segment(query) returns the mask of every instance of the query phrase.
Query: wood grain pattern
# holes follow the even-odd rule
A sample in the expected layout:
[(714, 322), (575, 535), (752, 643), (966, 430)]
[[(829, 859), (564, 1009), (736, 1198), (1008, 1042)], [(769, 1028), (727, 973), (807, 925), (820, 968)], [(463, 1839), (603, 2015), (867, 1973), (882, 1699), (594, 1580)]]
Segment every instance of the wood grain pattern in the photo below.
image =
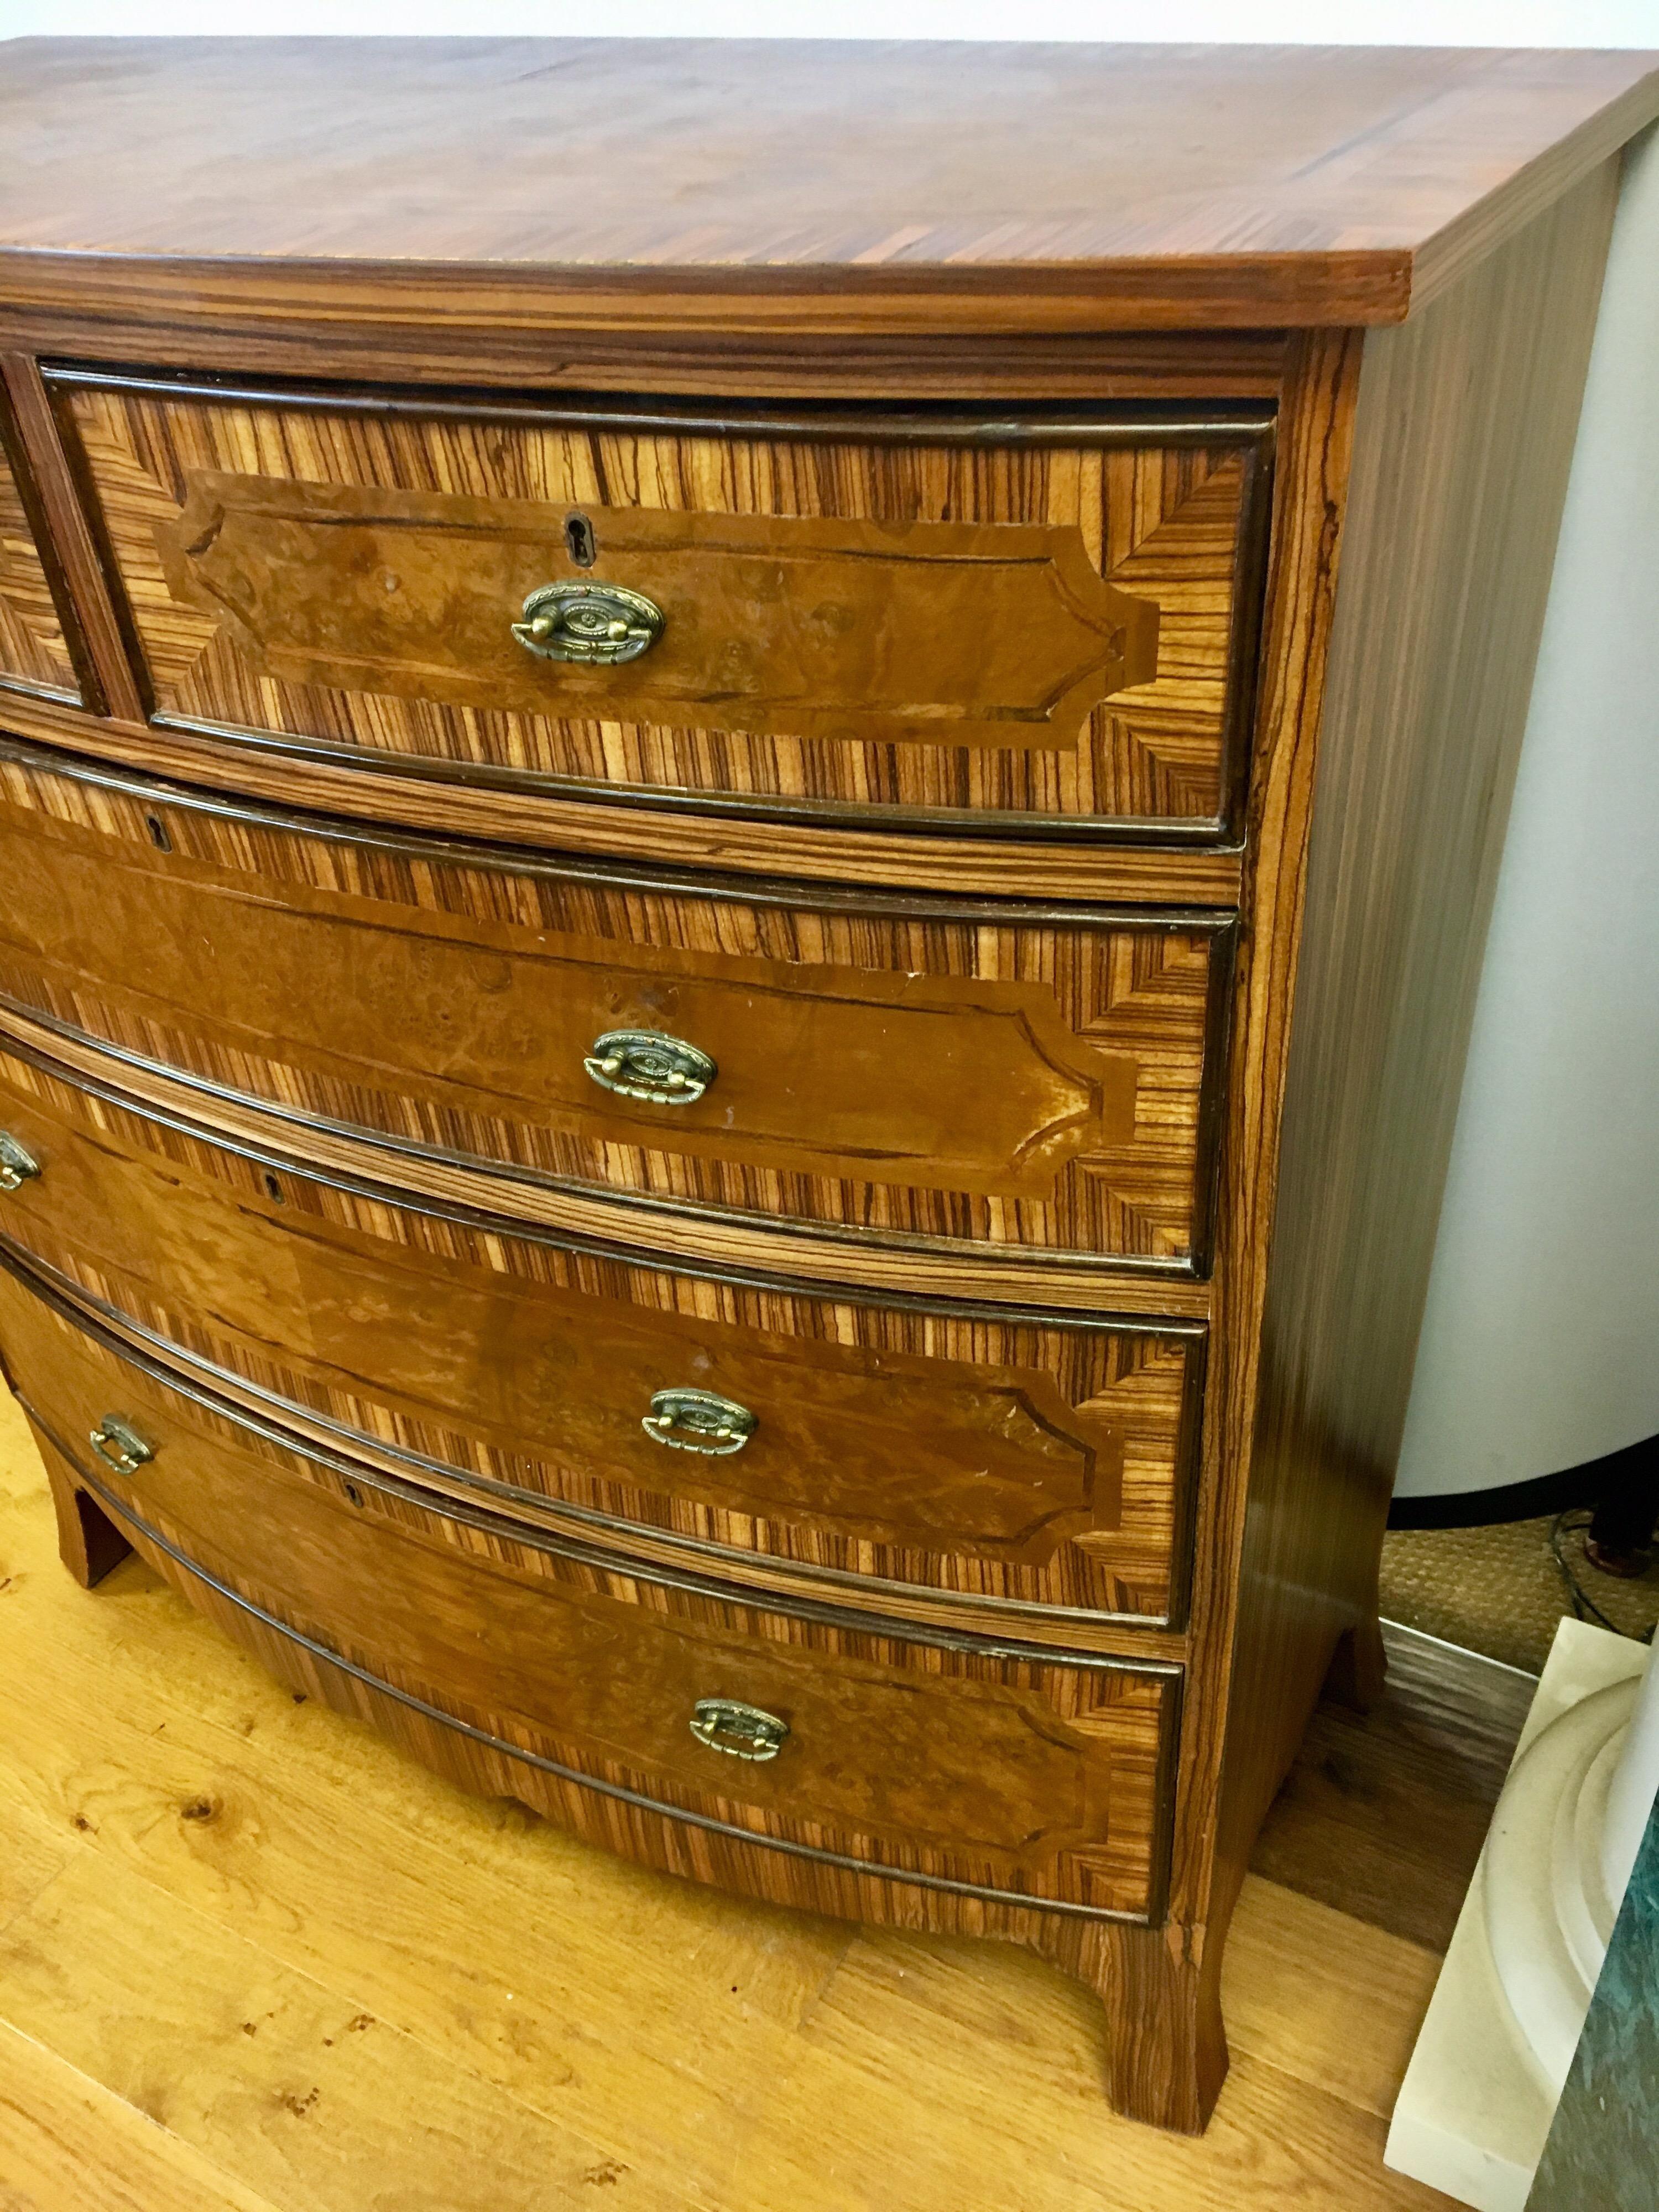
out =
[[(816, 1223), (853, 1237), (1105, 1253), (1175, 1273), (1202, 1267), (1215, 1111), (1214, 1039), (1226, 981), (1227, 922), (1200, 915), (1050, 921), (1038, 909), (815, 902), (781, 890), (769, 905), (710, 886), (659, 887), (603, 872), (317, 829), (301, 817), (145, 805), (76, 767), (59, 773), (3, 744), (4, 824), (19, 885), (0, 922), (0, 988), (10, 1000), (234, 1093), (380, 1134), (403, 1153), (432, 1150), (702, 1212)], [(612, 1097), (583, 1073), (582, 1060), (600, 1032), (630, 1025), (686, 1036), (715, 1057), (722, 1073), (703, 1099), (665, 1109)]]
[(0, 286), (25, 301), (61, 297), (64, 255), (103, 278), (82, 307), (138, 312), (185, 265), (200, 316), (340, 313), (373, 267), (376, 320), (449, 325), (718, 327), (732, 340), (757, 331), (953, 330), (985, 322), (1053, 331), (1393, 321), (1613, 153), (1659, 110), (1651, 57), (1626, 53), (767, 41), (502, 40), (490, 46), (388, 40), (246, 43), (126, 41), (120, 70), (92, 76), (76, 41), (33, 41), (15, 63), (17, 169), (1, 232)]
[[(690, 723), (720, 733), (833, 740), (852, 732), (860, 746), (954, 744), (1070, 751), (1085, 714), (1100, 701), (1158, 675), (1158, 608), (1102, 580), (1078, 531), (1041, 526), (688, 513), (582, 501), (561, 526), (549, 502), (329, 484), (192, 468), (177, 521), (155, 533), (172, 597), (224, 626), (246, 659), (283, 683), (544, 714), (558, 702), (571, 719), (630, 725)], [(504, 617), (548, 583), (627, 588), (651, 600), (664, 624), (647, 656), (612, 666), (532, 660)], [(581, 558), (568, 550), (573, 530), (586, 538)]]
[[(1278, 329), (1045, 333), (921, 331), (890, 335), (750, 333), (738, 351), (718, 328), (562, 327), (551, 360), (546, 333), (497, 321), (488, 332), (449, 330), (442, 320), (335, 322), (287, 317), (273, 297), (223, 317), (209, 303), (200, 276), (147, 264), (142, 336), (89, 294), (84, 261), (78, 287), (66, 261), (45, 254), (0, 291), (0, 341), (26, 355), (130, 369), (136, 361), (165, 362), (176, 369), (222, 374), (239, 384), (253, 374), (313, 384), (321, 379), (510, 392), (559, 390), (635, 398), (646, 392), (725, 400), (958, 402), (982, 409), (988, 403), (1272, 400), (1281, 385), (1285, 334)], [(304, 267), (291, 267), (272, 289), (299, 305), (313, 297)]]
[[(9, 695), (32, 745), (1, 743), (16, 1108), (55, 1154), (7, 1253), (7, 1349), (64, 1449), (52, 1448), (63, 1552), (88, 1583), (127, 1529), (146, 1555), (306, 1696), (373, 1720), (439, 1771), (544, 1806), (644, 1864), (833, 1913), (1012, 1938), (1105, 1998), (1109, 2093), (1125, 2112), (1201, 2126), (1225, 2070), (1221, 1949), (1249, 1844), (1333, 1652), (1352, 1688), (1375, 1657), (1374, 1565), (1502, 817), (1559, 511), (1613, 187), (1612, 156), (1659, 101), (1650, 58), (885, 51), (895, 88), (937, 79), (882, 162), (846, 137), (900, 94), (872, 82), (872, 56), (774, 48), (778, 97), (732, 105), (758, 58), (698, 49), (452, 47), (500, 100), (501, 177), (466, 214), (448, 193), (410, 203), (409, 118), (428, 105), (434, 58), (416, 46), (333, 50), (337, 88), (378, 72), (388, 98), (353, 145), (362, 191), (269, 183), (284, 106), (319, 58), (274, 50), (246, 156), (218, 204), (168, 184), (132, 91), (167, 76), (167, 160), (185, 176), (238, 111), (230, 47), (133, 48), (131, 84), (86, 87), (84, 122), (102, 116), (106, 166), (25, 165), (9, 246), (0, 211), (0, 335), (25, 492), (49, 517), (51, 582), (97, 674), (101, 726), (60, 698)], [(313, 599), (272, 659), (188, 602), (222, 547), (191, 552), (175, 528), (209, 501), (334, 506), (365, 565), (339, 599), (357, 644), (392, 636), (357, 587), (399, 527), (465, 510), (497, 549), (537, 504), (699, 532), (711, 517), (1081, 535), (1093, 579), (1150, 599), (1192, 588), (1191, 743), (1135, 760), (1106, 728), (1143, 687), (1115, 694), (1063, 757), (1054, 746), (958, 746), (949, 766), (902, 732), (856, 759), (844, 740), (667, 720), (541, 719), (442, 687), (473, 672), (471, 644), (428, 696), (333, 681), (353, 636), (327, 640)], [(810, 1415), (870, 1423), (838, 1498), (802, 1454), (768, 1490), (787, 1534), (746, 1551), (763, 1502), (705, 1480), (647, 1504), (637, 1471), (599, 1465), (620, 1395), (585, 1443), (539, 1433), (546, 1395), (527, 1382), (538, 1353), (592, 1362), (579, 1300), (617, 1316), (610, 1383), (633, 1389), (671, 1340), (763, 1391), (775, 1370)], [(1173, 1632), (1079, 1607), (1051, 1645), (1002, 1641), (991, 1607), (1082, 1595), (1077, 1446), (1132, 1376), (1112, 1346), (1206, 1325), (1189, 1603)], [(721, 1062), (710, 1093), (665, 1135), (568, 1085), (591, 1030), (681, 1028)], [(801, 1723), (774, 1772), (712, 1784), (665, 1701), (712, 1655)], [(1243, 392), (1275, 402), (1272, 544), (1247, 807), (1227, 706), (1253, 629), (1245, 460), (1262, 451), (1218, 404)], [(77, 1443), (58, 1408), (116, 1389), (168, 1445), (130, 1494)], [(579, 205), (544, 187), (583, 137), (546, 118), (584, 88), (583, 130), (684, 110)], [(1012, 1509), (1034, 1453), (1061, 1486), (1066, 1549)], [(906, 1461), (870, 1392), (912, 1392), (930, 1413)], [(24, 135), (52, 112), (62, 54), (37, 48)], [(1058, 437), (1068, 395), (1114, 438)], [(989, 423), (990, 398), (1029, 390), (1030, 420)], [(257, 529), (260, 592), (293, 564)], [(777, 127), (793, 160), (757, 223)], [(52, 407), (33, 356), (109, 365), (57, 373)], [(625, 1527), (580, 1523), (603, 1481)], [(181, 155), (179, 116), (222, 97)], [(1133, 1504), (1127, 1425), (1114, 1544)]]
[(68, 1860), (62, 1838), (21, 1802), (9, 1796), (0, 1800), (0, 1927), (18, 1915), (62, 1873)]
[[(1202, 1332), (1144, 1323), (1088, 1326), (1012, 1312), (842, 1303), (736, 1282), (681, 1276), (356, 1197), (289, 1170), (281, 1175), (75, 1087), (21, 1060), (0, 1056), (0, 1121), (43, 1169), (0, 1205), (3, 1237), (167, 1344), (167, 1357), (204, 1361), (210, 1384), (243, 1377), (289, 1425), (320, 1415), (344, 1449), (380, 1445), (412, 1480), (441, 1473), (508, 1513), (534, 1499), (576, 1508), (564, 1525), (735, 1571), (786, 1569), (878, 1582), (890, 1601), (908, 1588), (1023, 1607), (1076, 1607), (1159, 1622), (1178, 1604), (1201, 1371)], [(709, 1459), (654, 1444), (640, 1425), (655, 1389), (682, 1383), (719, 1391), (754, 1412), (760, 1426), (738, 1455)]]
[[(70, 2048), (76, 2069), (102, 2087), (98, 2106), (118, 2105), (133, 2125), (125, 2193), (104, 2195), (106, 2112), (76, 2110), (69, 2140), (94, 2161), (85, 2192), (46, 2197), (39, 2212), (106, 2206), (116, 2212), (295, 2212), (297, 2206), (344, 2208), (378, 2190), (391, 2202), (417, 2203), (434, 2172), (455, 2165), (445, 2191), (453, 2212), (539, 2212), (552, 2189), (573, 2197), (614, 2164), (592, 2139), (470, 2078), (455, 2079), (421, 2044), (368, 2015), (351, 1994), (289, 1970), (204, 1916), (183, 1909), (171, 1917), (165, 1976), (155, 1976), (143, 1883), (132, 1883), (118, 1899), (101, 1889), (99, 1867), (82, 1855), (27, 1920), (6, 1932), (3, 1966), (13, 2014), (56, 2049)], [(670, 2212), (681, 2201), (664, 2178), (634, 2189), (641, 2212)], [(222, 2159), (237, 2172), (217, 2197), (210, 2193)], [(71, 1976), (63, 1964), (85, 1942), (84, 1970)], [(42, 2160), (52, 2186), (64, 2172), (59, 2160)], [(472, 2157), (470, 2176), (455, 2156), (463, 2143)], [(151, 2183), (166, 2193), (136, 2195)]]
[(1449, 1946), (1536, 1687), (1536, 1678), (1384, 1621), (1387, 1680), (1365, 1715), (1328, 1699), (1320, 1705), (1250, 1855), (1253, 1871), (1439, 1955)]
[[(636, 1802), (678, 1840), (678, 1871), (780, 1896), (841, 1910), (872, 1872), (956, 1893), (1133, 1921), (1158, 1917), (1164, 1839), (1163, 1764), (1180, 1670), (1052, 1655), (958, 1638), (922, 1642), (851, 1616), (761, 1610), (706, 1584), (643, 1581), (522, 1539), (498, 1518), (453, 1516), (386, 1489), (367, 1467), (348, 1476), (265, 1441), (113, 1356), (7, 1280), (0, 1288), (8, 1355), (50, 1449), (151, 1563), (280, 1673), (316, 1666), (335, 1692), (350, 1684), (413, 1715), (422, 1734), (456, 1725), (451, 1762), (481, 1753), (474, 1786), (492, 1772), (517, 1773), (511, 1791), (614, 1847), (624, 1841)], [(688, 1723), (698, 1697), (743, 1698), (788, 1723), (783, 1750), (765, 1764), (725, 1759), (693, 1739)], [(71, 1441), (100, 1419), (111, 1397), (155, 1445), (155, 1458), (129, 1479)]]
[[(465, 1222), (488, 1236), (546, 1237), (628, 1261), (641, 1255), (611, 1200), (514, 1178), (508, 1202), (494, 1170), (421, 1154), (389, 1155), (379, 1141), (203, 1091), (198, 1083), (77, 1036), (50, 1020), (9, 1008), (0, 1014), (6, 1053), (118, 1107), (129, 1104), (179, 1133), (242, 1157), (264, 1170), (320, 1180), (376, 1206), (410, 1206)], [(950, 1303), (1019, 1300), (1094, 1319), (1101, 1313), (1103, 1285), (1097, 1267), (1009, 1255), (982, 1263), (970, 1249), (938, 1253), (800, 1234), (781, 1247), (773, 1231), (666, 1210), (653, 1213), (652, 1251), (690, 1275), (721, 1273), (789, 1287), (837, 1285), (895, 1303), (930, 1296)], [(1112, 1273), (1109, 1294), (1115, 1310), (1142, 1319), (1206, 1319), (1212, 1305), (1210, 1285), (1199, 1279), (1119, 1268)]]
[[(1105, 415), (1021, 425), (916, 412), (888, 427), (836, 416), (719, 420), (674, 410), (461, 409), (424, 404), (66, 382), (66, 417), (126, 593), (161, 721), (307, 742), (404, 774), (580, 797), (609, 787), (637, 802), (960, 832), (1169, 823), (1215, 838), (1232, 817), (1249, 720), (1268, 450), (1267, 422)], [(601, 671), (538, 663), (509, 635), (530, 588), (589, 576), (646, 592), (667, 614), (663, 641), (635, 664)], [(563, 538), (573, 512), (590, 521), (599, 555), (590, 571), (574, 564)], [(1117, 672), (1100, 670), (1102, 623)]]
[(22, 687), (78, 702), (81, 695), (76, 673), (44, 566), (35, 530), (25, 506), (19, 474), (20, 451), (15, 429), (0, 407), (0, 691)]
[(56, 2212), (72, 2203), (87, 2212), (274, 2212), (269, 2199), (258, 2197), (177, 2135), (161, 2128), (131, 2103), (9, 2024), (0, 2022), (0, 2169), (4, 2170), (9, 2205), (18, 2212)]
[[(1445, 2212), (1439, 2198), (1380, 2166), (1382, 2122), (1437, 1966), (1432, 1954), (1259, 1879), (1247, 1883), (1230, 1950), (1226, 1995), (1237, 2058), (1210, 2134), (1197, 2144), (1116, 2119), (1099, 2100), (1102, 2014), (1086, 1992), (1012, 1948), (759, 1908), (593, 1850), (514, 1807), (450, 1790), (383, 1741), (267, 1679), (135, 1559), (104, 1601), (87, 1602), (53, 1567), (43, 1476), (15, 1406), (0, 1395), (0, 1561), (14, 1584), (0, 1610), (0, 1674), (31, 1681), (0, 1731), (0, 1831), (24, 1823), (78, 1866), (75, 1882), (18, 1916), (0, 1951), (1, 2009), (102, 2103), (67, 2121), (36, 2073), (0, 2066), (18, 2111), (40, 2115), (42, 2212), (198, 2212), (186, 2182), (143, 2196), (143, 2142), (198, 2156), (246, 2184), (278, 2155), (306, 2212), (357, 2212), (386, 2185), (385, 2134), (414, 2127), (424, 2191), (451, 2209), (501, 2202), (526, 2160), (553, 2186), (546, 2124), (595, 2148), (574, 2198), (645, 2193), (664, 2176), (677, 2203), (718, 2212), (936, 2212), (986, 2202), (1047, 2212)], [(105, 2172), (127, 2175), (140, 2200), (94, 2194)], [(184, 1962), (158, 2005), (155, 1961)], [(1335, 1832), (1312, 1859), (1340, 1862)], [(123, 2118), (139, 2144), (122, 2165)]]
[(1224, 1812), (1237, 1863), (1283, 1776), (1338, 1638), (1375, 1621), (1377, 1561), (1425, 1298), (1479, 972), (1571, 460), (1617, 185), (1610, 164), (1405, 331), (1366, 339), (1341, 589), (1334, 633), (1294, 1030), (1290, 1040), (1272, 1273), (1262, 1325), (1261, 1398), (1254, 1447), (1255, 1507), (1242, 1568), (1232, 1790)]
[(4, 397), (0, 422), (9, 446), (15, 483), (40, 559), (44, 562), (74, 680), (70, 695), (95, 714), (138, 719), (143, 711), (127, 644), (118, 622), (84, 507), (73, 482), (39, 362), (31, 354), (0, 351), (0, 380)]
[(455, 837), (605, 858), (625, 857), (658, 865), (836, 884), (850, 882), (995, 897), (1018, 881), (1024, 896), (1049, 902), (1236, 907), (1243, 873), (1238, 848), (1105, 842), (1018, 842), (996, 836), (895, 837), (886, 830), (727, 816), (560, 796), (556, 806), (526, 805), (523, 792), (373, 771), (377, 755), (349, 747), (343, 762), (331, 746), (295, 740), (273, 749), (132, 721), (90, 719), (64, 704), (16, 692), (8, 697), (5, 727), (18, 737), (100, 761), (118, 778), (126, 770), (317, 812)]
[(1170, 1900), (1171, 1941), (1164, 1956), (1124, 1959), (1125, 2012), (1146, 2023), (1139, 2032), (1119, 2028), (1130, 2106), (1190, 2130), (1206, 2124), (1229, 2063), (1220, 1997), (1223, 1949), (1237, 1890), (1232, 1863), (1217, 1853), (1238, 1784), (1225, 1766), (1234, 1640), (1239, 1627), (1238, 1560), (1252, 1505), (1250, 1452), (1261, 1304), (1267, 1279), (1282, 1077), (1329, 624), (1332, 619), (1360, 344), (1351, 332), (1310, 337), (1296, 347), (1281, 415), (1276, 545), (1265, 622), (1261, 716), (1257, 732), (1247, 860), (1248, 932), (1239, 969), (1230, 1060), (1230, 1102), (1212, 1293), (1212, 1334), (1201, 1486), (1201, 1539), (1194, 1552), (1189, 1682), (1182, 1740)]

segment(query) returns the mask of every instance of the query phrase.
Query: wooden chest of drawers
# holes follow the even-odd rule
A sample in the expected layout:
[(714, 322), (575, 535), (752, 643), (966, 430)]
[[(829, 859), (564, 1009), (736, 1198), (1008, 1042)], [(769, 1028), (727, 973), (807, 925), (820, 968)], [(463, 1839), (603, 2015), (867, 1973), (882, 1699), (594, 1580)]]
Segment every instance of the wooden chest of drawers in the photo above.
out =
[(128, 42), (94, 71), (71, 40), (15, 48), (25, 159), (0, 202), (0, 1347), (46, 1458), (68, 1565), (91, 1585), (131, 1547), (270, 1667), (472, 1787), (517, 1797), (615, 1850), (764, 1899), (1031, 1945), (1101, 1991), (1113, 2100), (1166, 2126), (1201, 2126), (1224, 2073), (1219, 1954), (1249, 1844), (1323, 1683), (1362, 1699), (1378, 1663), (1375, 1570), (1624, 143), (1659, 110), (1644, 57), (560, 44), (478, 49), (461, 99), (441, 47)]

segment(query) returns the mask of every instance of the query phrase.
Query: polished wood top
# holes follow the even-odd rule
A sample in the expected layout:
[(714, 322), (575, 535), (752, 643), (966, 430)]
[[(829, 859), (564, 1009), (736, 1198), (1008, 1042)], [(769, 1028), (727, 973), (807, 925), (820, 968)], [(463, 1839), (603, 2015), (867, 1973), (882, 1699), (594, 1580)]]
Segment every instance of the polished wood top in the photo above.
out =
[(586, 316), (632, 297), (657, 328), (708, 319), (725, 300), (800, 326), (933, 328), (939, 320), (1035, 329), (1265, 326), (1398, 320), (1659, 114), (1659, 56), (1635, 52), (823, 41), (819, 40), (23, 39), (4, 47), (8, 163), (0, 186), (0, 307), (42, 307), (71, 286), (83, 306), (114, 278), (84, 256), (144, 257), (120, 275), (128, 304), (189, 264), (216, 263), (216, 288), (264, 283), (273, 263), (323, 263), (322, 283), (361, 290), (366, 264), (429, 264), (377, 272), (376, 290), (405, 291), (443, 264), (449, 303), (485, 287), (506, 320), (573, 297)]

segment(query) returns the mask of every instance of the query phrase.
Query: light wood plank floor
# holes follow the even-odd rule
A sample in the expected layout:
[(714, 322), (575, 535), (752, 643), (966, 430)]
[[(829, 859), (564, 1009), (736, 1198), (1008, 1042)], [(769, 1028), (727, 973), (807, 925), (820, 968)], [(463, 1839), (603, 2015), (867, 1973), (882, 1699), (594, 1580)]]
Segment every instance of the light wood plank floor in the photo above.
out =
[[(89, 1596), (58, 1568), (42, 1474), (13, 1406), (0, 1400), (0, 2212), (540, 2212), (559, 2206), (715, 2212), (1409, 2212), (1449, 2201), (1382, 2169), (1386, 2116), (1437, 1969), (1432, 1944), (1289, 1886), (1375, 1793), (1327, 1742), (1269, 1838), (1288, 1878), (1251, 1878), (1228, 1958), (1233, 2071), (1207, 2136), (1180, 2141), (1115, 2119), (1100, 2096), (1099, 2017), (1085, 1991), (1006, 1948), (886, 1935), (744, 1905), (611, 1861), (507, 1806), (465, 1799), (355, 1725), (270, 1683), (131, 1559)], [(1468, 1869), (1425, 1877), (1454, 1899)]]

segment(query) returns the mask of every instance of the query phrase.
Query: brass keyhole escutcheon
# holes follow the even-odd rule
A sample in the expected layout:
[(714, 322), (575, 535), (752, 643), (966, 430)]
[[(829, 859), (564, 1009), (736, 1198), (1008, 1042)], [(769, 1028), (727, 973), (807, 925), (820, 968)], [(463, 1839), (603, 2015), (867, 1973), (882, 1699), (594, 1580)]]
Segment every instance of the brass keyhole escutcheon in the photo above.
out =
[(512, 624), (513, 635), (530, 652), (546, 659), (600, 665), (615, 665), (634, 660), (650, 649), (662, 635), (665, 618), (661, 609), (645, 595), (618, 586), (585, 581), (550, 584), (530, 592), (523, 605), (522, 619)]
[(694, 1045), (662, 1033), (645, 1030), (621, 1030), (604, 1033), (596, 1039), (583, 1065), (594, 1083), (617, 1095), (658, 1105), (689, 1104), (702, 1097), (718, 1073), (717, 1062)]
[(641, 1425), (653, 1441), (668, 1447), (704, 1455), (726, 1456), (742, 1450), (759, 1425), (756, 1416), (739, 1403), (697, 1388), (665, 1389), (654, 1393)]
[(778, 1717), (736, 1699), (706, 1698), (696, 1701), (689, 1727), (698, 1741), (708, 1747), (750, 1762), (765, 1762), (775, 1758), (790, 1732), (788, 1724)]

